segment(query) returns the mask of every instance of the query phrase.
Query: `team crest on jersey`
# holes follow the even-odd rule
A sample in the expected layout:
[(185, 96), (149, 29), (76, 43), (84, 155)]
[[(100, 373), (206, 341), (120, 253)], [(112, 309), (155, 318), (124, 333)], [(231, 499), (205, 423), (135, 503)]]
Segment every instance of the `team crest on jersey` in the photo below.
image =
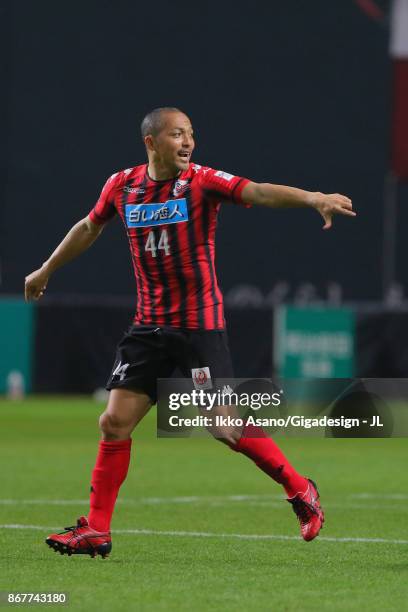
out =
[(163, 203), (139, 204), (126, 204), (125, 209), (126, 225), (130, 228), (156, 226), (184, 222), (188, 221), (188, 213), (187, 202), (185, 198), (181, 198), (173, 200), (169, 200)]
[(184, 192), (187, 186), (189, 181), (187, 180), (178, 179), (175, 184), (174, 188), (173, 189), (173, 196), (177, 196)]

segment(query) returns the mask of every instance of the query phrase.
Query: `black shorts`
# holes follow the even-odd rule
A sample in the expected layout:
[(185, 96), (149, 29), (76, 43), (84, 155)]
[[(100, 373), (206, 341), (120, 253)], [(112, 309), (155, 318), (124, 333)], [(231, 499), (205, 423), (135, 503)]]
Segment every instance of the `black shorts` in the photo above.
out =
[(184, 330), (175, 328), (137, 325), (131, 327), (118, 344), (114, 366), (106, 387), (109, 390), (116, 388), (123, 388), (144, 391), (152, 400), (154, 404), (157, 399), (157, 378), (169, 378), (178, 367), (182, 376), (198, 380), (207, 377), (213, 381), (218, 378), (233, 378), (233, 370), (226, 332), (214, 330)]

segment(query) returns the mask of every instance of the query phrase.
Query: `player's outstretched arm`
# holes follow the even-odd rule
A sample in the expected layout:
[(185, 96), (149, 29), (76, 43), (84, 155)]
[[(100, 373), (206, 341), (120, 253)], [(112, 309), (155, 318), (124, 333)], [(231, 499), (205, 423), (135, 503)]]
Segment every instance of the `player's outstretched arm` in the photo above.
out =
[(32, 299), (37, 300), (41, 298), (44, 292), (51, 274), (56, 270), (65, 264), (78, 256), (92, 245), (103, 229), (104, 225), (96, 225), (87, 216), (74, 225), (46, 262), (37, 270), (28, 275), (25, 279), (25, 298), (27, 302)]
[(332, 225), (332, 216), (337, 215), (356, 216), (356, 214), (352, 209), (352, 201), (346, 196), (339, 194), (325, 194), (318, 192), (311, 192), (296, 188), (274, 184), (249, 182), (242, 190), (242, 198), (245, 202), (273, 208), (294, 208), (298, 207), (315, 209), (323, 218), (325, 223), (323, 229), (330, 229)]

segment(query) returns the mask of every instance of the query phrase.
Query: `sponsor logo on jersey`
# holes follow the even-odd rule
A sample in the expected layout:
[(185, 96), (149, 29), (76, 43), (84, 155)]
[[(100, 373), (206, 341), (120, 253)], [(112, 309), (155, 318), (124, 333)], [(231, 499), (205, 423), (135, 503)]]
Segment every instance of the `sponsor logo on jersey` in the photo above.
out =
[(173, 195), (176, 196), (180, 195), (185, 189), (187, 186), (189, 181), (188, 180), (184, 180), (178, 179), (175, 184), (173, 191)]
[(213, 387), (209, 367), (205, 367), (201, 368), (191, 368), (192, 378), (195, 389), (199, 390), (200, 389), (210, 389)]
[(227, 181), (229, 181), (233, 179), (234, 177), (234, 175), (221, 171), (217, 171), (214, 176), (216, 176), (224, 179)]
[(134, 187), (124, 186), (122, 190), (128, 193), (143, 194), (145, 193), (145, 189), (142, 187)]
[(126, 224), (129, 228), (157, 226), (184, 222), (188, 221), (188, 214), (187, 201), (184, 197), (179, 199), (171, 200), (162, 203), (142, 204), (127, 204), (125, 208)]

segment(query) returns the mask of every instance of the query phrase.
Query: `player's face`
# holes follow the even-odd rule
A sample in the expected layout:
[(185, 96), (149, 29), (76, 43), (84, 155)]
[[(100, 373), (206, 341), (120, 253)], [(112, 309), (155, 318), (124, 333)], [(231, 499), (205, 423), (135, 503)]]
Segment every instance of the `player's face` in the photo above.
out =
[(162, 166), (166, 167), (169, 171), (174, 172), (183, 171), (188, 169), (191, 156), (195, 146), (193, 135), (193, 129), (190, 121), (188, 117), (182, 113), (171, 112), (166, 114), (163, 127), (160, 132), (152, 141), (155, 153)]

